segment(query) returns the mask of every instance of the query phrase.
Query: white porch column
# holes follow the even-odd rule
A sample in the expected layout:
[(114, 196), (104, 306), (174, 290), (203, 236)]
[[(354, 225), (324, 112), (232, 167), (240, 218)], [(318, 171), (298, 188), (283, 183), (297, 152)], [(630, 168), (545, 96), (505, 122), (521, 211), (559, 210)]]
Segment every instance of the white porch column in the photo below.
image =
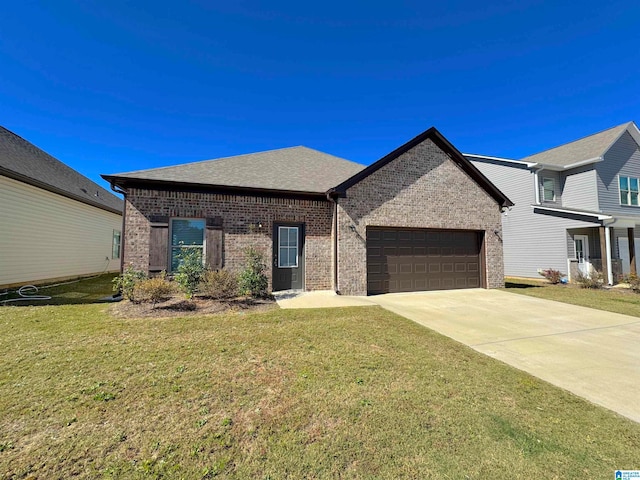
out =
[(610, 231), (610, 227), (606, 226), (605, 229), (606, 256), (607, 268), (607, 281), (609, 285), (613, 285), (612, 257), (611, 248)]

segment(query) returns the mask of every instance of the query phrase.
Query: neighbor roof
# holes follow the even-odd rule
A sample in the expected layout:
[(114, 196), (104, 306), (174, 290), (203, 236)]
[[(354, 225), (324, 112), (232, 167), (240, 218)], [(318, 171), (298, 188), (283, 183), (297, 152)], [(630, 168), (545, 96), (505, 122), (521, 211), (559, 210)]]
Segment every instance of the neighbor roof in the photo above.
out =
[(527, 162), (559, 167), (563, 169), (590, 163), (601, 161), (604, 155), (615, 142), (627, 131), (633, 136), (636, 142), (640, 142), (640, 132), (637, 127), (632, 121), (627, 123), (599, 132), (569, 143), (526, 157), (520, 160)]
[(0, 126), (0, 174), (73, 199), (102, 209), (121, 214), (123, 210), (123, 201), (102, 187), (24, 139), (5, 128)]
[(268, 191), (278, 191), (321, 194), (365, 168), (365, 166), (303, 146), (293, 147), (190, 163), (174, 166), (102, 176), (113, 184), (122, 186), (140, 183), (161, 183), (199, 185), (210, 187), (249, 189)]

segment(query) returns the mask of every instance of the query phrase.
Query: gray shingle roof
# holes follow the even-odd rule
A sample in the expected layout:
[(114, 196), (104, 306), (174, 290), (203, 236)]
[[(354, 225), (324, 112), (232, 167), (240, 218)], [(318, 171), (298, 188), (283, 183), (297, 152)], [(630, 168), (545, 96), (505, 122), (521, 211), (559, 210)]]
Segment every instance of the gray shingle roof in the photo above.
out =
[(590, 160), (601, 158), (611, 146), (622, 134), (627, 129), (634, 126), (633, 122), (626, 123), (580, 139), (521, 159), (523, 161), (563, 167)]
[(323, 193), (365, 168), (363, 165), (302, 146), (298, 146), (250, 154), (234, 156), (179, 165), (103, 176), (113, 183), (120, 184), (129, 180), (140, 180), (185, 183), (210, 186), (217, 186), (312, 193)]
[(0, 175), (4, 175), (103, 209), (119, 213), (123, 211), (123, 201), (105, 189), (32, 144), (5, 128), (0, 126)]

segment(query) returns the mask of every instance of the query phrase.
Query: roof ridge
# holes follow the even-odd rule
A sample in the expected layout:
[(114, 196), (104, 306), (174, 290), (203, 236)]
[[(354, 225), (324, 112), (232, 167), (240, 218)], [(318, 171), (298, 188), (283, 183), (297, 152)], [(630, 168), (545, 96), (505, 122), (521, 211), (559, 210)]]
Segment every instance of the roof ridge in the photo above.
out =
[(622, 127), (628, 128), (629, 125), (633, 123), (633, 121), (628, 121), (628, 122), (611, 127), (605, 129), (579, 138), (574, 140), (563, 143), (554, 147), (549, 148), (532, 154), (518, 159), (522, 161), (534, 156), (548, 152), (571, 144), (576, 143), (591, 137), (602, 134), (609, 131)]
[(232, 159), (240, 157), (249, 157), (274, 152), (279, 152), (287, 150), (304, 149), (312, 151), (347, 162), (358, 165), (360, 164), (351, 160), (346, 159), (309, 147), (302, 145), (297, 145), (295, 146), (284, 147), (254, 152), (227, 156), (177, 164), (159, 167), (124, 172), (120, 172), (115, 174), (110, 174), (110, 176), (115, 176), (127, 174), (127, 175), (145, 172), (163, 170), (177, 168), (210, 162)]

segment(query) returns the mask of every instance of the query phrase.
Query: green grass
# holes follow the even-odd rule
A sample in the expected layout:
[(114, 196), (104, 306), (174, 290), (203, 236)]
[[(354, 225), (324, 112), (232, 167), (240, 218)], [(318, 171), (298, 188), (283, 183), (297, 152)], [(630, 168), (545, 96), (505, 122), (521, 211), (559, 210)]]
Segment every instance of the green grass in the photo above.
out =
[(394, 478), (475, 479), (498, 478), (529, 479), (612, 478), (615, 469), (640, 468), (640, 426), (377, 307), (303, 310), (273, 310), (265, 313), (153, 319), (120, 319), (109, 316), (106, 304), (0, 307), (0, 478), (261, 478)]
[[(31, 300), (24, 298), (18, 301), (5, 302), (6, 305), (16, 306), (39, 305), (61, 305), (76, 304), (99, 303), (104, 302), (105, 297), (113, 295), (112, 285), (112, 281), (116, 274), (112, 273), (108, 273), (86, 279), (82, 279), (59, 282), (49, 285), (37, 285), (38, 291), (26, 291), (25, 295), (50, 296), (51, 300)], [(18, 299), (22, 298), (17, 292), (17, 288), (11, 288), (7, 295), (0, 295), (0, 301), (11, 299)], [(4, 305), (0, 302), (0, 306)]]
[(510, 292), (577, 305), (623, 314), (640, 317), (640, 295), (629, 290), (620, 288), (608, 289), (583, 289), (576, 285), (552, 285), (543, 280), (506, 278), (505, 289)]

